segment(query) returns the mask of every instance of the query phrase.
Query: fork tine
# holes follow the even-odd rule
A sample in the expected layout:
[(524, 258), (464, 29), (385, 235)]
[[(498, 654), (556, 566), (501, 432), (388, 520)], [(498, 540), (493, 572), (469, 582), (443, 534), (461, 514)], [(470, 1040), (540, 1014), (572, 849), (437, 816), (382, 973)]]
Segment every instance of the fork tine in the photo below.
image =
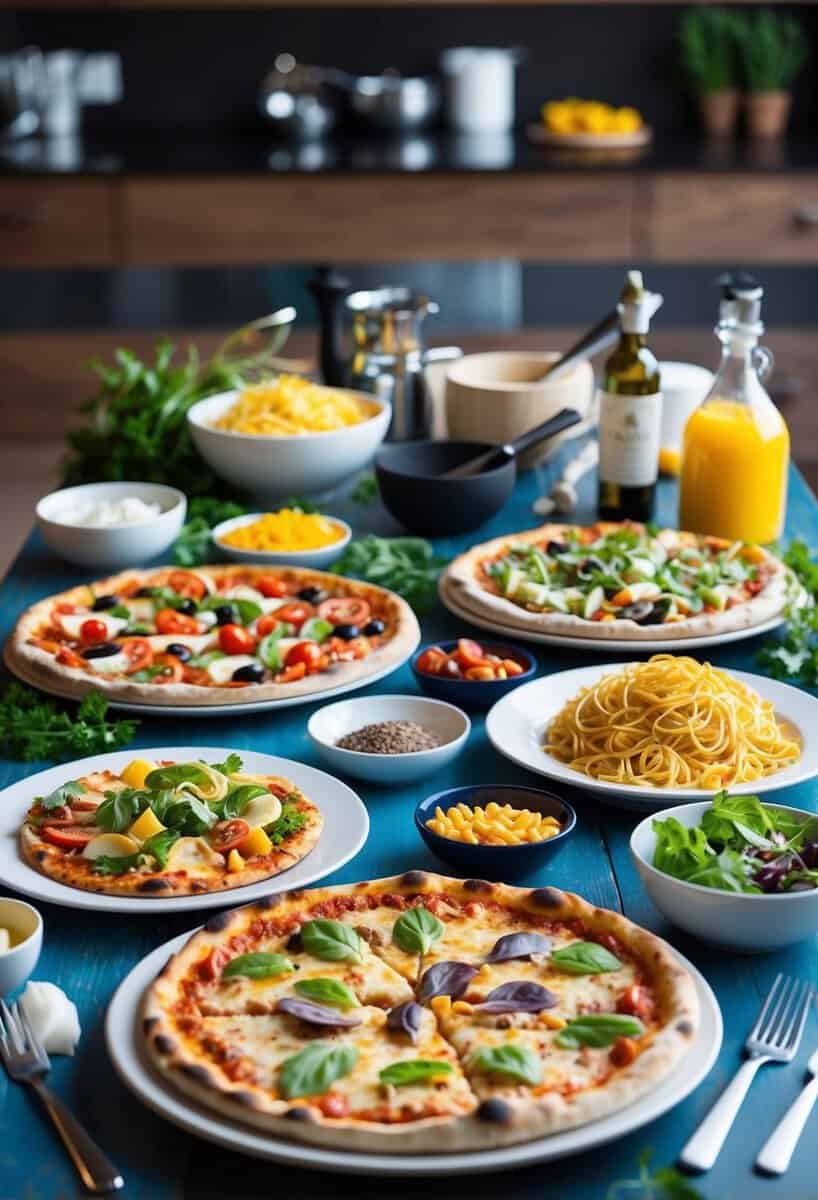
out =
[(749, 1038), (757, 1038), (765, 1024), (768, 1014), (776, 999), (781, 988), (784, 977), (780, 972), (776, 977), (762, 1005), (756, 1021), (749, 1034)]
[(792, 977), (786, 977), (782, 989), (781, 998), (774, 1012), (762, 1032), (762, 1040), (767, 1042), (776, 1043), (788, 1026), (794, 999), (797, 994), (799, 984), (798, 980)]
[(0, 998), (0, 1017), (5, 1028), (6, 1039), (11, 1048), (15, 1053), (20, 1054), (25, 1053), (25, 1046), (22, 1034), (9, 1008), (4, 1001)]
[(28, 1048), (35, 1057), (47, 1070), (50, 1066), (50, 1062), (47, 1053), (36, 1035), (26, 1014), (18, 1002), (13, 1005), (13, 1010), (28, 1044)]
[(812, 997), (812, 985), (807, 981), (802, 981), (800, 988), (796, 1009), (784, 1043), (787, 1049), (797, 1050), (802, 1036)]

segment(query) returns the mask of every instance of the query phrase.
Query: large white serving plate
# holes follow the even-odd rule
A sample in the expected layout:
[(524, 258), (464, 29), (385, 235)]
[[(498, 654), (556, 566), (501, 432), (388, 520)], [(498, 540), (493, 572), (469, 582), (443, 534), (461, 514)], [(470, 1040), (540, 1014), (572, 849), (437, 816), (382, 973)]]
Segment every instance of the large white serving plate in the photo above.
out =
[(190, 933), (174, 938), (145, 957), (120, 984), (109, 1005), (105, 1026), (106, 1045), (117, 1073), (127, 1087), (154, 1112), (187, 1131), (216, 1144), (257, 1157), (294, 1166), (345, 1173), (390, 1176), (443, 1176), (491, 1171), (550, 1161), (588, 1150), (623, 1137), (665, 1113), (686, 1098), (710, 1072), (721, 1047), (723, 1027), (719, 1004), (705, 979), (687, 959), (673, 951), (694, 979), (700, 1006), (700, 1026), (695, 1039), (676, 1070), (654, 1090), (616, 1114), (584, 1127), (514, 1146), (469, 1153), (402, 1155), (370, 1154), (323, 1149), (269, 1136), (237, 1121), (228, 1121), (184, 1095), (153, 1071), (142, 1052), (139, 1011), (142, 995), (166, 961), (186, 943)]
[[(136, 714), (169, 717), (191, 717), (202, 718), (230, 716), (235, 718), (254, 713), (291, 707), (330, 699), (367, 686), (384, 678), (402, 666), (416, 650), (420, 640), (420, 630), (418, 636), (401, 660), (362, 678), (320, 691), (288, 698), (230, 704), (219, 704), (195, 706), (187, 705), (163, 705), (151, 703), (132, 703), (110, 699), (110, 708)], [(23, 682), (57, 698), (66, 699), (77, 699), (53, 684), (44, 685), (40, 680), (29, 678), (19, 666), (9, 660), (8, 643), (3, 657), (6, 668)]]
[[(543, 750), (546, 728), (567, 702), (582, 689), (594, 686), (603, 675), (621, 672), (627, 663), (609, 663), (566, 671), (538, 678), (511, 691), (490, 710), (486, 722), (486, 731), (495, 749), (513, 762), (557, 782), (579, 787), (597, 794), (600, 800), (629, 808), (661, 809), (671, 801), (705, 800), (712, 797), (712, 789), (640, 787), (599, 781), (574, 770)], [(818, 776), (818, 699), (799, 689), (755, 674), (730, 670), (731, 676), (773, 703), (777, 716), (796, 728), (802, 740), (802, 755), (797, 763), (763, 779), (730, 785), (731, 794), (756, 794), (788, 787)]]
[(512, 639), (577, 649), (592, 653), (640, 653), (650, 654), (664, 652), (679, 653), (742, 640), (767, 633), (781, 626), (786, 619), (783, 613), (754, 626), (707, 635), (672, 639), (659, 637), (649, 640), (604, 639), (558, 634), (550, 634), (518, 628), (466, 606), (460, 597), (455, 597), (447, 586), (444, 577), (438, 589), (442, 603), (455, 615), (475, 626)]
[(18, 850), (18, 830), (34, 797), (48, 794), (67, 780), (78, 778), (91, 771), (108, 769), (117, 773), (137, 755), (150, 760), (188, 761), (196, 758), (219, 763), (236, 748), (191, 746), (147, 748), (93, 756), (56, 766), (17, 782), (0, 793), (0, 883), (32, 898), (70, 907), (101, 911), (151, 915), (160, 912), (184, 912), (241, 904), (273, 893), (314, 883), (348, 862), (363, 846), (369, 833), (369, 815), (360, 798), (350, 787), (324, 772), (290, 759), (239, 749), (246, 772), (279, 775), (292, 780), (320, 810), (325, 822), (319, 841), (310, 853), (290, 869), (265, 880), (232, 889), (197, 895), (162, 898), (109, 896), (67, 886), (40, 874), (24, 861)]

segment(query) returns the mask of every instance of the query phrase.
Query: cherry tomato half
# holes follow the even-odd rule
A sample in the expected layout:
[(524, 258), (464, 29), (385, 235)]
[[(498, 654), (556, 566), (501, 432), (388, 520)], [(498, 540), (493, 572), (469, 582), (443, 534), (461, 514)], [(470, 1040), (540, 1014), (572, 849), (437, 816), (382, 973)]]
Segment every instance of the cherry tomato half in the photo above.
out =
[(212, 948), (209, 952), (198, 964), (198, 972), (201, 978), (206, 981), (214, 981), (220, 976), (231, 956), (230, 952), (225, 946), (218, 946)]
[(130, 637), (122, 640), (120, 644), (122, 652), (126, 654), (129, 660), (127, 670), (129, 674), (152, 666), (154, 657), (151, 645), (147, 638), (139, 637)]
[(175, 592), (180, 595), (200, 601), (207, 593), (207, 587), (204, 581), (193, 572), (181, 570), (172, 572), (168, 579), (168, 586)]
[(279, 622), (277, 618), (274, 614), (266, 614), (256, 620), (256, 631), (259, 638), (265, 637), (270, 633), (278, 626)]
[(164, 684), (180, 682), (184, 676), (184, 668), (180, 659), (172, 654), (163, 653), (155, 656), (153, 666), (162, 668), (161, 672), (153, 676), (151, 682), (158, 684)]
[(485, 654), (481, 646), (475, 641), (471, 639), (463, 638), (458, 640), (457, 648), (453, 656), (460, 666), (464, 669), (484, 665), (485, 661)]
[(437, 647), (430, 647), (421, 654), (416, 663), (416, 669), (422, 673), (433, 674), (439, 674), (447, 661), (446, 653)]
[(68, 667), (75, 668), (88, 667), (87, 661), (68, 646), (62, 646), (57, 653), (55, 657), (57, 662)]
[(270, 598), (284, 597), (287, 593), (287, 588), (285, 583), (273, 575), (262, 575), (256, 581), (255, 585), (257, 589), (264, 596)]
[(304, 641), (296, 644), (290, 648), (285, 660), (285, 666), (289, 668), (302, 663), (309, 669), (322, 658), (322, 650), (316, 642)]
[(321, 603), (318, 610), (319, 616), (336, 625), (348, 624), (360, 626), (367, 622), (371, 613), (370, 606), (366, 600), (356, 597), (336, 597), (325, 600)]
[(43, 839), (64, 849), (82, 849), (99, 834), (99, 830), (92, 827), (76, 825), (67, 826), (51, 825), (44, 825), (41, 832)]
[(230, 623), (219, 628), (219, 645), (221, 650), (230, 655), (251, 653), (255, 646), (255, 640), (252, 634), (240, 625)]
[(170, 608), (158, 610), (155, 617), (155, 623), (158, 632), (164, 634), (187, 634), (194, 635), (201, 632), (200, 623), (194, 618)]
[(314, 614), (314, 607), (307, 602), (295, 601), (286, 604), (278, 609), (275, 614), (278, 620), (284, 622), (291, 624), (298, 628), (310, 617)]
[(102, 621), (93, 618), (84, 621), (80, 627), (80, 636), (81, 642), (85, 645), (90, 645), (106, 641), (108, 636), (108, 630), (106, 624)]
[(217, 822), (209, 832), (209, 840), (213, 848), (219, 852), (227, 852), (237, 847), (243, 842), (250, 832), (250, 827), (247, 822), (239, 818)]

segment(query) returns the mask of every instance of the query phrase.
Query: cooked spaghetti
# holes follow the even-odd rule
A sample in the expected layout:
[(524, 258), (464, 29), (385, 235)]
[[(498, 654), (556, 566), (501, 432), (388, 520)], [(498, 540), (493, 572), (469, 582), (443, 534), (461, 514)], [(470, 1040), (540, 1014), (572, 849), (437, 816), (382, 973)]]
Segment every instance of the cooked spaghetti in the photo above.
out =
[(722, 670), (689, 657), (660, 654), (602, 677), (594, 686), (584, 689), (565, 705), (547, 728), (545, 750), (575, 770), (600, 781), (655, 788), (688, 787), (712, 790), (765, 777), (798, 761), (801, 751), (799, 740), (777, 720), (772, 704)]

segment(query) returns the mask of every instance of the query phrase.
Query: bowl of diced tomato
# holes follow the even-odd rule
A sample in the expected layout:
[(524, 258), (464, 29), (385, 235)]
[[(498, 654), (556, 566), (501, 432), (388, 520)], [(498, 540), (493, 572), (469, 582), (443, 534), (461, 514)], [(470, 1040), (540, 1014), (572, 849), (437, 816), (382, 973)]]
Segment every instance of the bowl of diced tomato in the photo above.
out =
[(537, 661), (529, 652), (516, 644), (461, 638), (423, 646), (411, 659), (411, 668), (420, 686), (428, 695), (466, 708), (487, 709), (516, 686), (531, 679), (537, 671)]

